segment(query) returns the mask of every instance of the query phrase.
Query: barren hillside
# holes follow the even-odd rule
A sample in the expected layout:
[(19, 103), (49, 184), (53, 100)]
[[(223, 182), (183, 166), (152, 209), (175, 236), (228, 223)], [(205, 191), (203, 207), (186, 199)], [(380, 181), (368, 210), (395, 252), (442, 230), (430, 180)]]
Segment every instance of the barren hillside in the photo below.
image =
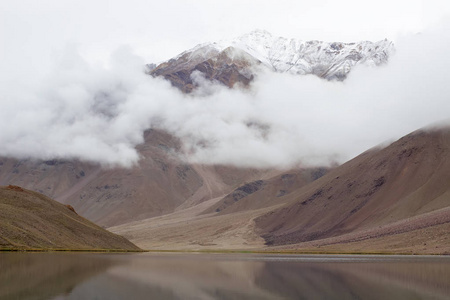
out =
[(109, 232), (78, 215), (71, 206), (66, 206), (38, 193), (23, 189), (17, 186), (0, 187), (0, 249), (73, 249), (82, 250), (105, 249), (128, 250), (140, 250), (136, 246), (124, 238)]
[[(289, 204), (265, 215), (256, 220), (258, 231), (265, 239), (268, 245), (281, 245), (301, 243), (348, 235), (348, 242), (391, 236), (438, 226), (447, 226), (450, 221), (450, 148), (450, 129), (443, 130), (417, 131), (403, 138), (383, 149), (372, 149), (330, 172), (320, 179), (290, 195)], [(366, 232), (361, 236), (354, 236), (359, 232)], [(448, 246), (450, 242), (447, 238), (444, 242)], [(418, 242), (420, 237), (416, 236)]]

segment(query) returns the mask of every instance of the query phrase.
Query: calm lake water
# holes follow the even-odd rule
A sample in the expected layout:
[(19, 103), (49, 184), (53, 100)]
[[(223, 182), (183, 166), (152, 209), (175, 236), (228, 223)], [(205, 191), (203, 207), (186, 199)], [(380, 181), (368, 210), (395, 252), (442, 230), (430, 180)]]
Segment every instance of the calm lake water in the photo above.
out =
[(269, 255), (235, 254), (167, 254), (149, 253), (127, 254), (63, 253), (6, 253), (0, 253), (0, 299), (51, 299), (55, 300), (70, 299), (267, 299), (450, 299), (450, 257), (403, 256), (338, 256), (316, 255)]

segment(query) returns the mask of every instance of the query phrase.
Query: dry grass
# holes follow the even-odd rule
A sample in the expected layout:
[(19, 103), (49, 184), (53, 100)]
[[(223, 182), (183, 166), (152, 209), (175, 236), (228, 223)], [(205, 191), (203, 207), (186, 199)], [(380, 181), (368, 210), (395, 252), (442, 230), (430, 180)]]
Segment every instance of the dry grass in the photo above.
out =
[(38, 249), (49, 250), (101, 250), (140, 250), (137, 247), (124, 238), (109, 232), (78, 215), (69, 208), (38, 193), (26, 190), (16, 186), (0, 187), (0, 249), (7, 250), (34, 250)]

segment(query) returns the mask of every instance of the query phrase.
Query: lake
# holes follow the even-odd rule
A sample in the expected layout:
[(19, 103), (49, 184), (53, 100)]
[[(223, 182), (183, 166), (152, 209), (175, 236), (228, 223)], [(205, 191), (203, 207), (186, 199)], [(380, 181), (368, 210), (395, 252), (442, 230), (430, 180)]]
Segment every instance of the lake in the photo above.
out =
[(0, 252), (0, 299), (50, 299), (54, 300), (73, 299), (271, 299), (449, 299), (450, 291), (450, 257), (438, 256), (293, 255), (162, 253), (109, 254), (97, 253), (30, 253)]

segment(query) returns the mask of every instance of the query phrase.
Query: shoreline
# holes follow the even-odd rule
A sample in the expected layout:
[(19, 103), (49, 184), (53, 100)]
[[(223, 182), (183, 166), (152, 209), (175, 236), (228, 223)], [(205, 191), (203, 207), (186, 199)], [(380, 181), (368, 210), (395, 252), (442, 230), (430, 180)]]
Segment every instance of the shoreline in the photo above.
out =
[(55, 252), (92, 253), (176, 253), (183, 254), (181, 253), (192, 254), (196, 253), (199, 254), (251, 254), (284, 255), (358, 255), (365, 256), (363, 255), (378, 256), (424, 256), (450, 256), (448, 253), (426, 253), (396, 252), (372, 251), (371, 252), (353, 251), (308, 251), (309, 250), (301, 251), (294, 251), (288, 250), (284, 251), (280, 250), (273, 251), (269, 250), (216, 250), (212, 249), (206, 250), (176, 250), (172, 249), (162, 250), (150, 250), (152, 249), (134, 250), (108, 249), (0, 249), (0, 252), (41, 252), (39, 253), (48, 252), (46, 253)]

